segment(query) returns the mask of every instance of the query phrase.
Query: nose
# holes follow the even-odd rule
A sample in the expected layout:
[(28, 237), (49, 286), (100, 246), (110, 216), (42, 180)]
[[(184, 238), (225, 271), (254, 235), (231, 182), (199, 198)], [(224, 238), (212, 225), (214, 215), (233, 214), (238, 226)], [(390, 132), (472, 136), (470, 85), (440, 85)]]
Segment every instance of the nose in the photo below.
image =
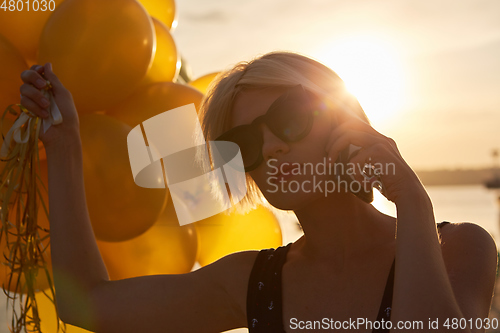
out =
[(290, 148), (288, 144), (275, 135), (265, 124), (261, 124), (261, 128), (263, 139), (262, 154), (266, 163), (270, 159), (276, 159), (285, 154), (288, 153)]

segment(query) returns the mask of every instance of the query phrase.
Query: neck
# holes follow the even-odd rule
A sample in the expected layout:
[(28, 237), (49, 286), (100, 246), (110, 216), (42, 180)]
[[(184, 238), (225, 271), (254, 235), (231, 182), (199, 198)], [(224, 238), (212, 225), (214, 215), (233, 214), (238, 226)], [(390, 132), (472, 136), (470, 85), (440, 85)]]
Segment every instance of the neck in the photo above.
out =
[(394, 241), (395, 235), (395, 219), (380, 212), (370, 205), (350, 194), (341, 193), (333, 196), (324, 197), (309, 203), (303, 207), (294, 211), (304, 231), (304, 236), (297, 243), (297, 248), (304, 256), (314, 260), (327, 261), (342, 267), (347, 261), (374, 249)]

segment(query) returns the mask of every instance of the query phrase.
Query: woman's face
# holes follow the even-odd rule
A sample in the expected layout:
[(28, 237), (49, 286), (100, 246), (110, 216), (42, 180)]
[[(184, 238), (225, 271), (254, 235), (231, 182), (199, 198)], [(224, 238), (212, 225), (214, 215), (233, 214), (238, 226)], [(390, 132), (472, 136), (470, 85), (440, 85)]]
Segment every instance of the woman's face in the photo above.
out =
[[(293, 210), (298, 209), (320, 196), (324, 196), (324, 185), (314, 188), (314, 184), (332, 181), (334, 176), (316, 173), (316, 166), (324, 163), (327, 156), (325, 150), (332, 128), (331, 112), (322, 112), (314, 116), (312, 128), (308, 135), (296, 142), (285, 142), (272, 133), (265, 124), (259, 124), (263, 137), (262, 153), (264, 160), (258, 167), (249, 173), (269, 202), (278, 209)], [(270, 106), (285, 90), (276, 88), (272, 89), (255, 89), (242, 91), (237, 96), (234, 103), (231, 116), (231, 128), (250, 123), (256, 118), (265, 114)], [(281, 171), (289, 174), (284, 176)], [(305, 167), (304, 163), (309, 163)]]

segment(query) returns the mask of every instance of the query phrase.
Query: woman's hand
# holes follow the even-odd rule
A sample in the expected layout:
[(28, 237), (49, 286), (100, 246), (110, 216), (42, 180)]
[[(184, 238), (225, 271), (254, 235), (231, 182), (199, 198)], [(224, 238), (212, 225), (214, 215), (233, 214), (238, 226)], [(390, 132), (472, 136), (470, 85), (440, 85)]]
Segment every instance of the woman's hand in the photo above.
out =
[[(339, 125), (334, 128), (331, 134), (325, 149), (331, 161), (337, 161), (340, 152), (351, 144), (362, 148), (348, 161), (352, 164), (346, 166), (348, 170), (352, 165), (356, 170), (355, 179), (363, 185), (366, 181), (361, 171), (366, 163), (371, 165), (378, 176), (383, 185), (384, 193), (387, 199), (397, 204), (402, 198), (406, 198), (412, 195), (426, 193), (417, 176), (404, 160), (399, 151), (394, 140), (381, 134), (368, 124), (347, 110), (339, 109), (336, 110)], [(378, 177), (374, 176), (369, 180), (372, 182), (376, 181)]]
[(41, 128), (39, 137), (45, 147), (52, 145), (57, 142), (62, 140), (66, 140), (72, 135), (79, 133), (79, 118), (73, 100), (71, 93), (64, 87), (58, 78), (52, 71), (52, 67), (50, 63), (44, 65), (46, 66), (34, 65), (28, 70), (22, 71), (21, 78), (24, 83), (20, 88), (21, 96), (21, 105), (37, 116), (44, 119), (49, 117), (47, 110), (49, 106), (49, 101), (42, 95), (42, 90), (47, 87), (46, 79), (51, 83), (54, 99), (61, 113), (63, 119), (62, 123), (56, 125), (52, 124), (45, 134)]

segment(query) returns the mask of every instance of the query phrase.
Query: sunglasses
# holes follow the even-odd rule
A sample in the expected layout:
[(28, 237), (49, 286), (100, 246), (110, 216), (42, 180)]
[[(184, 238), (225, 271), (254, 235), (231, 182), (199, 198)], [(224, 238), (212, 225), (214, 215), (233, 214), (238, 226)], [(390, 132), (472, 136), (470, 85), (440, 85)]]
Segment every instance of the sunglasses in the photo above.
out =
[(237, 126), (219, 136), (215, 141), (229, 141), (235, 143), (239, 146), (245, 168), (245, 172), (251, 171), (258, 167), (264, 160), (262, 152), (263, 140), (263, 135), (260, 129), (260, 124), (264, 123), (272, 133), (285, 142), (296, 142), (308, 135), (312, 128), (314, 117), (322, 109), (321, 104), (318, 100), (318, 97), (309, 91), (305, 90), (301, 84), (288, 89), (273, 102), (264, 115), (258, 117), (249, 124)]

